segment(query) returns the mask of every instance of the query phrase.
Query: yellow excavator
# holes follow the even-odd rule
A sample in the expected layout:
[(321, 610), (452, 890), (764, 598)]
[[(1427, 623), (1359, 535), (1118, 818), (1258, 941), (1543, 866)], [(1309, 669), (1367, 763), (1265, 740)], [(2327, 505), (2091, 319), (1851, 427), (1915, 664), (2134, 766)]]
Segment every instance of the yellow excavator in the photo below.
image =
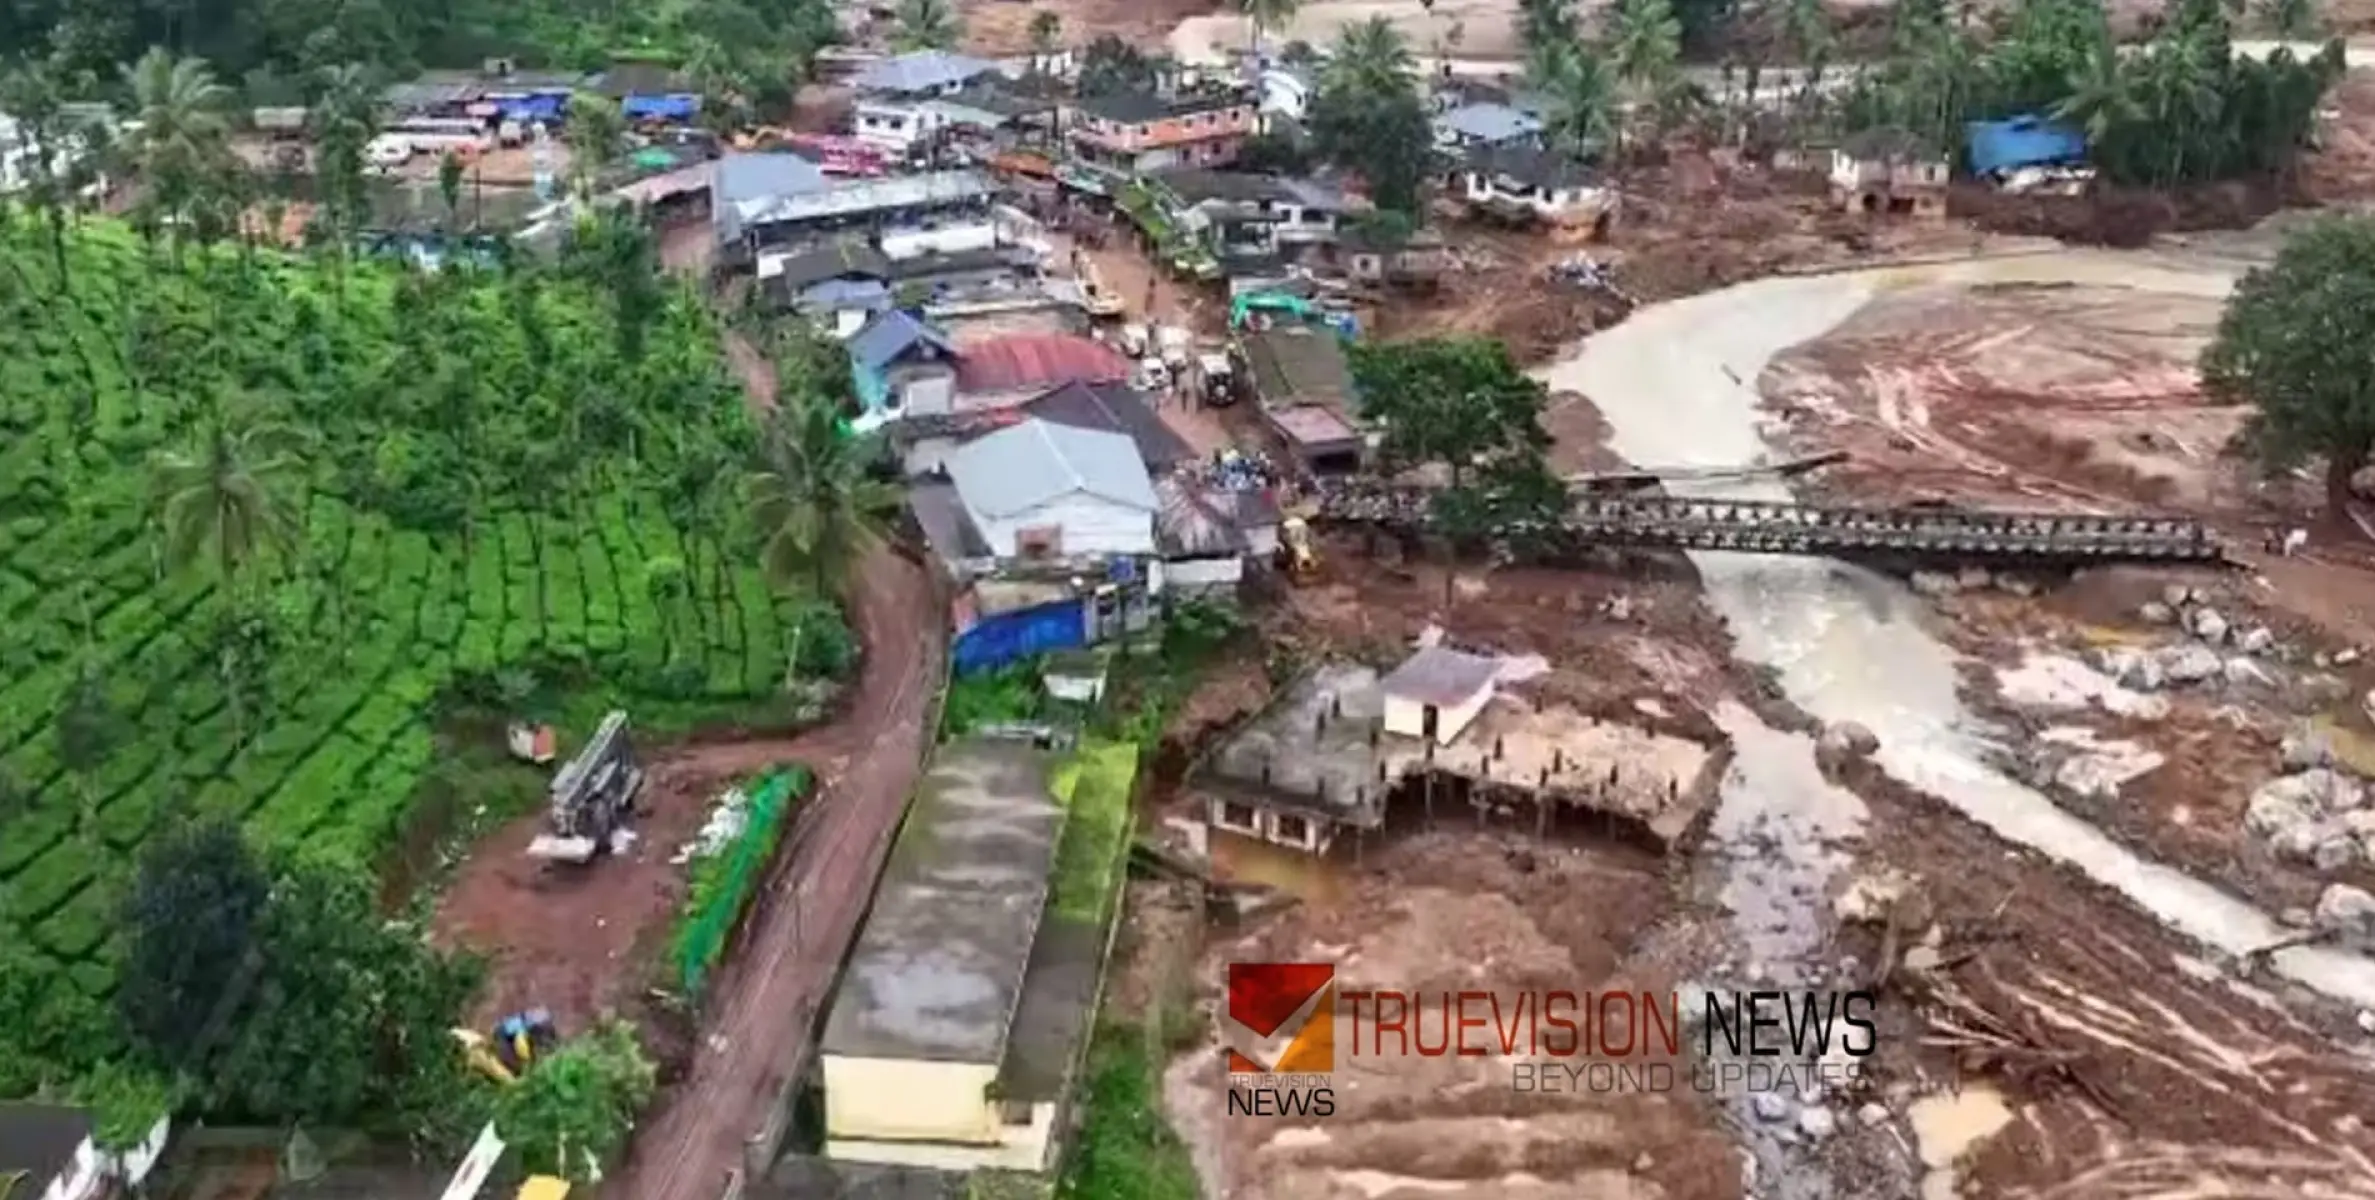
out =
[(538, 1008), (515, 1013), (498, 1021), (492, 1035), (469, 1029), (455, 1029), (451, 1032), (470, 1065), (498, 1083), (508, 1085), (516, 1083), (536, 1061), (545, 1055), (558, 1040), (557, 1026), (548, 1010)]
[(1280, 542), (1278, 552), (1279, 564), (1291, 580), (1298, 583), (1307, 582), (1317, 574), (1320, 562), (1315, 540), (1306, 519), (1302, 516), (1290, 515), (1283, 519), (1279, 527)]
[(571, 1186), (565, 1181), (555, 1177), (538, 1175), (530, 1177), (523, 1182), (514, 1200), (566, 1200)]

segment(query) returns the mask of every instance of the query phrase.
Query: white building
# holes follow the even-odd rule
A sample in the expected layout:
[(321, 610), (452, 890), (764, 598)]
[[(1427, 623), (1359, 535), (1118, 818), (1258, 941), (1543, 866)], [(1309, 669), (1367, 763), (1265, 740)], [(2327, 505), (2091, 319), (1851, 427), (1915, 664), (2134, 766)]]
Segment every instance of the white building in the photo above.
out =
[(1028, 419), (964, 445), (948, 456), (947, 470), (963, 509), (992, 556), (1002, 560), (1042, 561), (1115, 556), (1150, 556), (1156, 552), (1155, 524), (1160, 505), (1135, 443), (1127, 435)]
[(1472, 206), (1521, 212), (1554, 224), (1600, 224), (1614, 212), (1614, 194), (1587, 168), (1558, 153), (1521, 147), (1476, 148), (1454, 180), (1458, 190)]
[(1391, 734), (1433, 740), (1440, 745), (1450, 745), (1477, 718), (1493, 695), (1499, 667), (1493, 659), (1439, 647), (1428, 647), (1417, 652), (1382, 682), (1384, 730)]

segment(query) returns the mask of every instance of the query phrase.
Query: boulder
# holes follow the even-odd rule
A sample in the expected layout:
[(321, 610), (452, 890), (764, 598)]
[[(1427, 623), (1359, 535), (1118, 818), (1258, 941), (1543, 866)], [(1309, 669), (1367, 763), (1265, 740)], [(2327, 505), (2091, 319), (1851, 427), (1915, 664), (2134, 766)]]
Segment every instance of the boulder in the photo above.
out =
[(1829, 724), (1825, 727), (1818, 741), (1818, 750), (1829, 755), (1845, 757), (1858, 757), (1871, 754), (1880, 746), (1878, 736), (1867, 727), (1857, 722), (1846, 721)]
[(2254, 660), (2246, 657), (2234, 657), (2225, 661), (2222, 670), (2225, 681), (2229, 686), (2240, 687), (2258, 686), (2263, 687), (2273, 686), (2276, 681), (2269, 671)]
[(2280, 754), (2284, 769), (2290, 772), (2300, 772), (2331, 765), (2333, 761), (2333, 748), (2330, 738), (2308, 722), (2297, 723), (2285, 736), (2280, 745)]
[(2346, 647), (2334, 653), (2331, 661), (2338, 666), (2348, 666), (2358, 661), (2360, 657), (2360, 651), (2354, 647)]
[(2261, 654), (2269, 652), (2275, 645), (2275, 634), (2265, 626), (2255, 626), (2246, 630), (2236, 638), (2236, 647), (2247, 654)]
[(2018, 597), (2033, 597), (2039, 590), (2039, 585), (2034, 581), (2025, 577), (2005, 574), (1999, 574), (1995, 581), (1997, 587), (2006, 593)]
[(2164, 586), (2162, 593), (2163, 603), (2172, 610), (2183, 608), (2195, 598), (2192, 590), (2185, 585), (2172, 583)]
[(1933, 598), (1951, 595), (1956, 591), (1958, 586), (1956, 577), (1947, 573), (1923, 570), (1917, 570), (1910, 575), (1908, 585), (1917, 594)]
[(1777, 1123), (1789, 1119), (1791, 1107), (1783, 1097), (1771, 1091), (1759, 1091), (1751, 1095), (1751, 1106), (1759, 1120), (1770, 1123)]
[(2294, 776), (2272, 781), (2254, 792), (2247, 804), (2244, 826), (2251, 835), (2272, 841), (2280, 839), (2293, 830), (2314, 822), (2319, 817), (2312, 803), (2297, 788), (2286, 786), (2300, 777)]
[(2204, 645), (2185, 644), (2164, 648), (2155, 656), (2160, 672), (2168, 681), (2181, 684), (2201, 682), (2222, 675), (2224, 663), (2217, 652)]
[(1802, 1109), (1798, 1115), (1798, 1125), (1801, 1132), (1811, 1140), (1820, 1140), (1831, 1135), (1836, 1130), (1836, 1117), (1826, 1106), (1814, 1105)]
[(2139, 691), (2153, 691), (2163, 687), (2166, 681), (2162, 665), (2154, 655), (2134, 647), (2103, 647), (2095, 656), (2095, 664), (2100, 671), (2123, 687)]
[(2352, 835), (2337, 822), (2325, 822), (2316, 827), (2316, 837), (2310, 848), (2308, 860), (2314, 869), (2322, 873), (2330, 873), (2344, 870), (2361, 861), (2364, 854), (2364, 842)]
[(1987, 569), (1979, 567), (1965, 567), (1956, 575), (1956, 584), (1960, 590), (1971, 591), (1987, 588), (1993, 581), (1993, 576)]
[(2196, 610), (2190, 616), (2188, 627), (2193, 634), (2204, 642), (2214, 645), (2221, 643), (2226, 637), (2230, 627), (2228, 622), (2217, 610), (2205, 607)]
[(2316, 926), (2363, 934), (2375, 931), (2375, 895), (2361, 888), (2345, 884), (2333, 884), (2326, 887), (2320, 895), (2313, 916)]
[(2166, 603), (2157, 600), (2147, 602), (2140, 607), (2138, 614), (2141, 619), (2148, 623), (2159, 625), (2169, 624), (2177, 619), (2176, 610)]
[(2320, 814), (2331, 814), (2359, 808), (2365, 800), (2364, 788), (2358, 780), (2343, 772), (2327, 766), (2305, 771), (2291, 778), (2301, 786), (2307, 799)]

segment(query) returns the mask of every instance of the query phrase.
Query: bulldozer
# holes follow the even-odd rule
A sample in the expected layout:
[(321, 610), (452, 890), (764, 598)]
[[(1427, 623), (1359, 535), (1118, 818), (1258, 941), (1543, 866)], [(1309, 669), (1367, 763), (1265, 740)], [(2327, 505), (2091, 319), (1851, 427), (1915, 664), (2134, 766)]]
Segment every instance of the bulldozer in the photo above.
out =
[(623, 832), (645, 777), (628, 736), (627, 714), (622, 711), (608, 713), (589, 742), (557, 772), (551, 783), (548, 832), (537, 837), (528, 848), (529, 855), (544, 860), (582, 864), (617, 848), (616, 841)]
[(469, 1029), (456, 1029), (451, 1032), (471, 1066), (500, 1084), (514, 1084), (559, 1041), (557, 1026), (548, 1009), (536, 1008), (511, 1014), (497, 1022), (491, 1034)]
[(1299, 583), (1307, 582), (1316, 575), (1320, 562), (1316, 544), (1307, 521), (1302, 516), (1288, 516), (1280, 524), (1279, 534), (1278, 563), (1291, 580)]

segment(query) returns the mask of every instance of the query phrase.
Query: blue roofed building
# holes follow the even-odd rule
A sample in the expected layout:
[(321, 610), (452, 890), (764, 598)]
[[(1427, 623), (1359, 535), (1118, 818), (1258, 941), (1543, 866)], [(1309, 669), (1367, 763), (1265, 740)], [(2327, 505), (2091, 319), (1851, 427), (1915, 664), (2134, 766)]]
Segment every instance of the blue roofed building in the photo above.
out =
[(692, 93), (666, 93), (662, 94), (633, 94), (623, 98), (620, 105), (621, 115), (630, 122), (643, 123), (684, 124), (693, 121), (699, 113), (702, 97)]
[(2003, 185), (2024, 177), (2029, 185), (2055, 178), (2068, 179), (2086, 172), (2088, 145), (2083, 131), (2075, 126), (2030, 114), (1999, 121), (1971, 122), (1965, 126), (1966, 155), (1973, 174)]
[(913, 313), (895, 308), (878, 313), (845, 343), (851, 360), (853, 387), (864, 410), (861, 423), (872, 426), (910, 411), (947, 412), (954, 398), (956, 346), (946, 333)]

